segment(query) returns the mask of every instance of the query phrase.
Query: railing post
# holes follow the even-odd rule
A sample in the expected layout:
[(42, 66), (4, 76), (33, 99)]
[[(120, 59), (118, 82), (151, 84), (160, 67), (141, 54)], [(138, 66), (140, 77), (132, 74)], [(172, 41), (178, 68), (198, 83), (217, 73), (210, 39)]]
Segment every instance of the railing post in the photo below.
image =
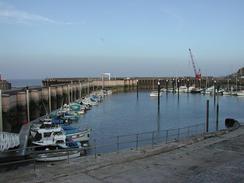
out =
[(166, 130), (166, 145), (168, 142), (168, 130)]
[(209, 130), (209, 100), (207, 100), (206, 107), (206, 132), (210, 131)]
[(216, 114), (216, 131), (218, 131), (219, 121), (219, 103), (217, 103)]
[(178, 128), (177, 137), (177, 138), (179, 142), (180, 134), (180, 128)]
[(96, 144), (96, 140), (94, 138), (94, 148), (95, 160), (97, 157), (97, 153)]
[(117, 136), (117, 153), (119, 153), (119, 136)]
[(138, 134), (136, 134), (136, 150), (138, 150)]
[(153, 149), (154, 141), (154, 130), (152, 133), (152, 147)]
[[(34, 158), (34, 172), (36, 177), (36, 159)], [(34, 156), (35, 157), (35, 156)]]
[(68, 161), (68, 165), (69, 163), (69, 149), (68, 152), (68, 160), (67, 158)]

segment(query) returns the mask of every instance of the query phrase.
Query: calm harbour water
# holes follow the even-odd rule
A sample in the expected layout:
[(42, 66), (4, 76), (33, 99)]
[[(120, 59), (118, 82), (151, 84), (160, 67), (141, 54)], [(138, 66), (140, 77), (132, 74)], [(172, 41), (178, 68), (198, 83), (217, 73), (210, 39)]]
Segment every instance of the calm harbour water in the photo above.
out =
[(12, 87), (19, 87), (34, 86), (42, 86), (42, 79), (12, 79), (8, 81), (12, 84)]
[[(157, 97), (150, 97), (148, 92), (140, 92), (138, 100), (134, 91), (129, 93), (122, 93), (114, 94), (105, 98), (103, 102), (98, 105), (93, 107), (91, 111), (88, 112), (80, 118), (79, 122), (74, 125), (81, 126), (88, 126), (92, 128), (92, 140), (96, 139), (97, 143), (101, 143), (104, 144), (119, 135), (133, 134), (152, 131), (157, 131), (159, 127), (161, 131), (174, 128), (180, 128), (201, 123), (205, 123), (206, 119), (206, 100), (210, 99), (210, 129), (215, 129), (216, 113), (216, 108), (214, 104), (214, 100), (212, 96), (206, 96), (198, 94), (181, 94), (179, 95), (170, 93), (162, 95), (160, 99), (160, 109), (158, 113), (158, 105)], [(219, 127), (224, 129), (224, 122), (225, 118), (234, 118), (244, 122), (244, 97), (226, 96), (219, 96), (219, 104), (220, 108), (219, 121)]]

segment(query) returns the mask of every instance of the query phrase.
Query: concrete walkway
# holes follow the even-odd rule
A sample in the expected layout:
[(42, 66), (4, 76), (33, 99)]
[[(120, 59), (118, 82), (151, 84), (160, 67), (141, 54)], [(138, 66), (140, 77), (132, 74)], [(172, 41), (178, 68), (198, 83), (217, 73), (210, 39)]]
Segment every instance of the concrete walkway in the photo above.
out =
[(8, 183), (35, 182), (65, 183), (72, 182), (99, 182), (158, 182), (220, 182), (244, 182), (244, 127), (242, 126), (238, 129), (231, 132), (226, 131), (195, 138), (184, 142), (167, 144), (152, 148), (146, 148), (136, 151), (127, 151), (119, 154), (113, 153), (100, 156), (95, 159), (93, 156), (76, 159), (64, 162), (44, 164), (37, 163), (34, 171), (34, 165), (30, 165), (6, 172), (0, 173), (0, 182)]

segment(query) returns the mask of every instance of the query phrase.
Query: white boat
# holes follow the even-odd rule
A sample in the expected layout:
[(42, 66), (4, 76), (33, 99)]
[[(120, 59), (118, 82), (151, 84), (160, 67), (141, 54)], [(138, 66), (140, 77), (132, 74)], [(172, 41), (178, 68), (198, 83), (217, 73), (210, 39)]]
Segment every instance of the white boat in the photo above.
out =
[[(41, 136), (39, 134), (39, 138), (42, 138), (43, 135), (44, 137), (44, 133), (50, 133), (50, 131), (63, 133), (66, 137), (66, 139), (71, 139), (76, 142), (87, 142), (89, 141), (91, 130), (92, 132), (91, 128), (81, 129), (75, 128), (68, 125), (65, 125), (61, 126), (52, 124), (52, 122), (43, 122), (43, 124), (35, 125), (35, 126), (31, 128), (31, 135), (34, 139), (37, 133), (42, 134)], [(35, 142), (34, 142), (35, 144), (37, 143)], [(44, 138), (43, 140), (45, 140)]]
[(82, 98), (82, 103), (86, 105), (89, 105), (94, 106), (98, 105), (98, 102), (90, 100), (92, 99), (88, 97), (87, 97), (83, 99)]
[(160, 92), (166, 92), (167, 91), (166, 88), (162, 88), (161, 87)]
[(61, 128), (57, 125), (52, 124), (52, 119), (48, 118), (46, 118), (39, 121), (42, 123), (37, 124), (33, 124), (30, 129), (30, 133), (32, 137), (36, 137), (35, 136), (39, 129), (52, 129), (56, 128), (60, 129)]
[(90, 138), (91, 128), (83, 129), (85, 130), (78, 129), (72, 128), (74, 127), (69, 127), (69, 130), (67, 127), (66, 130), (64, 126), (63, 125), (64, 132), (66, 136), (67, 140), (68, 138), (71, 139), (76, 142), (88, 142)]
[(244, 97), (244, 90), (242, 90), (236, 93), (238, 95), (236, 96)]
[(66, 147), (66, 136), (63, 131), (63, 129), (59, 126), (60, 127), (50, 128), (43, 128), (38, 129), (35, 136), (33, 141), (32, 142), (33, 144), (41, 146), (57, 146), (57, 145)]
[(35, 147), (35, 153), (32, 154), (33, 158), (38, 161), (46, 162), (57, 161), (65, 160), (79, 157), (82, 155), (86, 154), (86, 153), (85, 149), (81, 146), (81, 144), (76, 142), (70, 141), (69, 143), (68, 141), (65, 147), (59, 146), (61, 145), (53, 146), (49, 146)]
[(190, 92), (196, 88), (194, 86), (190, 86), (188, 89), (187, 93), (192, 93)]
[(200, 88), (192, 88), (190, 92), (191, 93), (195, 94), (203, 92), (202, 91), (202, 89)]
[(111, 95), (112, 94), (112, 90), (107, 90), (107, 95)]
[[(157, 97), (158, 95), (158, 91), (152, 91), (149, 95), (152, 97)], [(160, 96), (163, 94), (160, 92), (159, 95)]]
[(224, 90), (223, 95), (232, 95), (232, 92), (229, 92), (225, 91)]
[[(179, 89), (179, 93), (187, 93), (188, 89), (187, 90), (187, 86), (180, 86)], [(178, 92), (178, 89), (176, 89), (176, 92)]]
[(46, 162), (59, 161), (75, 158), (80, 157), (81, 155), (80, 151), (71, 151), (67, 150), (69, 151), (57, 152), (48, 152), (48, 149), (46, 153), (45, 152), (40, 154), (38, 154), (35, 156), (35, 160), (37, 161)]

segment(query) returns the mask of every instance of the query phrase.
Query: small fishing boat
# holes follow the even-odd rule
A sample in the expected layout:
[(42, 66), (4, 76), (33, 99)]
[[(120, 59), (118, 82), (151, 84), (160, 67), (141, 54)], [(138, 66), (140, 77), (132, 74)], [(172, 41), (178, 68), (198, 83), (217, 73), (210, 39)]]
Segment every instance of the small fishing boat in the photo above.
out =
[(36, 150), (34, 154), (33, 153), (33, 158), (37, 161), (46, 162), (59, 161), (66, 160), (79, 157), (82, 155), (85, 155), (86, 153), (85, 149), (81, 147), (81, 146), (79, 143), (70, 141), (66, 143), (66, 146), (58, 146), (60, 145), (54, 146), (48, 146), (36, 148), (34, 149)]
[[(152, 91), (149, 95), (152, 97), (157, 97), (158, 95), (158, 91)], [(163, 93), (159, 92), (159, 96), (163, 95), (161, 94)]]
[(106, 90), (106, 94), (109, 95), (113, 94), (112, 93), (112, 90)]
[(76, 112), (72, 111), (68, 111), (68, 112), (63, 113), (59, 115), (59, 118), (65, 120), (78, 121), (79, 117), (79, 116)]
[(244, 90), (240, 90), (242, 91), (236, 92), (237, 96), (244, 97)]
[[(188, 89), (187, 86), (180, 86), (179, 89), (179, 93), (187, 93)], [(178, 92), (178, 87), (176, 91)]]
[(75, 128), (68, 125), (63, 125), (62, 127), (63, 129), (67, 139), (71, 139), (76, 142), (80, 142), (84, 143), (89, 141), (91, 130), (91, 128), (87, 128), (83, 130), (81, 129)]
[(81, 115), (85, 113), (85, 110), (80, 104), (76, 103), (72, 103), (72, 105), (71, 103), (69, 107), (70, 109), (70, 110), (75, 112), (76, 114)]
[(66, 142), (66, 136), (63, 131), (63, 130), (59, 125), (58, 127), (50, 128), (41, 128), (37, 130), (33, 140), (32, 143), (32, 144), (40, 146), (57, 146), (57, 145), (61, 146), (65, 146)]
[[(54, 125), (52, 121), (47, 121), (49, 122), (43, 122), (43, 124), (36, 125), (33, 127), (31, 127), (31, 135), (37, 142), (34, 141), (33, 143), (37, 145), (47, 145), (44, 143), (48, 143), (49, 142), (45, 142), (49, 133), (55, 132), (54, 136), (58, 131), (66, 136), (66, 140), (72, 139), (72, 141), (81, 142), (83, 142), (84, 143), (89, 141), (91, 130), (91, 128), (80, 129), (78, 128), (72, 127), (69, 125), (65, 124), (61, 124), (61, 122), (58, 126), (56, 122)], [(39, 132), (39, 136), (35, 136), (38, 134)], [(51, 139), (51, 141), (55, 141), (53, 140)], [(52, 135), (51, 133), (50, 136)], [(45, 136), (46, 138), (43, 137)]]
[(86, 105), (89, 105), (94, 106), (98, 105), (98, 102), (94, 100), (89, 97), (85, 97), (87, 98), (82, 99), (82, 103)]
[(225, 92), (224, 90), (223, 95), (232, 95), (232, 92), (226, 91)]
[(60, 130), (60, 128), (57, 124), (53, 124), (52, 121), (52, 119), (46, 118), (40, 121), (42, 122), (38, 124), (33, 124), (30, 129), (30, 133), (32, 137), (36, 137), (35, 136), (37, 133), (39, 129), (52, 129), (50, 130), (55, 129)]
[(192, 94), (196, 94), (201, 93), (202, 89), (198, 88), (192, 88), (191, 92)]

